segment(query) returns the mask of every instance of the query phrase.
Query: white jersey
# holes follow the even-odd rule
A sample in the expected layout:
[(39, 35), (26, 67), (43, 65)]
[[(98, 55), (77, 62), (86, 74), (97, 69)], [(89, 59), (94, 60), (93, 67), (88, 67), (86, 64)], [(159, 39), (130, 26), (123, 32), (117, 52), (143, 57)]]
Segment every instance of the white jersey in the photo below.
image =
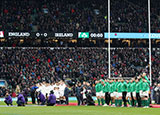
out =
[(61, 85), (60, 84), (59, 89), (60, 91), (64, 91), (66, 86), (65, 85), (65, 84)]
[(47, 92), (46, 91), (46, 86), (44, 85), (42, 85), (42, 88), (41, 93), (45, 96)]
[(66, 85), (64, 84), (59, 86), (60, 90), (59, 89), (60, 95), (60, 97), (63, 97), (64, 96), (64, 92)]
[(46, 94), (45, 87), (46, 86), (42, 85), (35, 91), (40, 92), (44, 95)]
[(59, 86), (55, 85), (54, 88), (56, 88), (54, 91), (54, 96), (55, 94), (56, 98), (59, 98), (60, 97)]
[(47, 92), (49, 96), (51, 89), (52, 91), (52, 87), (50, 85), (45, 87), (46, 91), (46, 94)]
[(42, 90), (42, 89), (41, 85), (40, 87), (37, 87), (39, 88), (35, 90), (38, 92)]
[(56, 85), (52, 85), (53, 90), (55, 90), (54, 87), (55, 89)]

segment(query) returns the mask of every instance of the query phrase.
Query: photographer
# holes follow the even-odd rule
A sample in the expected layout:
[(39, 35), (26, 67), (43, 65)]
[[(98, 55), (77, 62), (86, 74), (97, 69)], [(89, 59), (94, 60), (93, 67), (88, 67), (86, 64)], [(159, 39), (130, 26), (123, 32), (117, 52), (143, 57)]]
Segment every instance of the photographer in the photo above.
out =
[(47, 101), (47, 106), (52, 106), (56, 104), (56, 96), (55, 96), (53, 91), (54, 90), (50, 91), (50, 93), (49, 97)]
[(154, 92), (155, 90), (155, 102), (156, 104), (160, 104), (160, 83), (155, 87)]
[(76, 87), (75, 91), (78, 103), (78, 106), (82, 104), (82, 102), (83, 98), (81, 93), (82, 89), (81, 83), (79, 82), (76, 86)]

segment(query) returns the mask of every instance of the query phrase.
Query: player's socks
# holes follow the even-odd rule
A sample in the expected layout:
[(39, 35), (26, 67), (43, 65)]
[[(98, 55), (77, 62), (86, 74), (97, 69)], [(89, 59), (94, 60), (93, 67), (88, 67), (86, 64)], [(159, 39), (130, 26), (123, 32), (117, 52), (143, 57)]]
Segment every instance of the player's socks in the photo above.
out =
[(134, 103), (135, 107), (137, 104), (137, 100), (135, 100)]
[(145, 103), (141, 106), (147, 106), (147, 103), (145, 99), (143, 103)]
[(120, 100), (117, 100), (117, 104), (119, 107), (120, 104)]
[(147, 100), (144, 100), (144, 106), (147, 106)]
[(122, 100), (119, 100), (119, 105), (122, 106)]
[(118, 106), (120, 106), (120, 100), (117, 100)]
[(60, 104), (63, 104), (63, 100), (60, 100)]
[(113, 105), (113, 101), (111, 99), (111, 105)]
[(144, 105), (145, 107), (147, 103), (145, 99), (144, 101)]
[(146, 106), (147, 102), (146, 104), (146, 100), (144, 100), (144, 106)]
[(133, 107), (134, 105), (133, 100), (130, 101), (130, 102)]
[(131, 107), (132, 103), (130, 100), (129, 101), (128, 99), (128, 103)]
[(103, 98), (101, 99), (102, 105), (104, 105), (104, 99)]
[(100, 99), (98, 99), (98, 105), (100, 105)]
[(141, 105), (144, 106), (144, 100), (141, 100)]
[(126, 100), (126, 104), (130, 103), (128, 102), (130, 101)]
[(119, 105), (118, 104), (118, 100), (115, 100), (115, 106)]
[(147, 101), (148, 106), (150, 106), (150, 97)]
[(147, 102), (147, 106), (150, 106), (150, 99), (148, 99)]

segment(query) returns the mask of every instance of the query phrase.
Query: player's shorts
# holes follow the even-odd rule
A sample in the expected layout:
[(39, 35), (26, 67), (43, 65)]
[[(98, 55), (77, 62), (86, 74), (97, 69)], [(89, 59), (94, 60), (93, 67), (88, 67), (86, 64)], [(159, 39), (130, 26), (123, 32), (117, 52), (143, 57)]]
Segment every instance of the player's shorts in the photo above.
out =
[(114, 97), (118, 97), (118, 92), (114, 92), (113, 91)]
[(100, 97), (101, 96), (100, 92), (96, 92), (96, 97)]
[(64, 95), (64, 91), (60, 91), (59, 94), (60, 97), (63, 97)]
[(143, 92), (142, 93), (142, 97), (149, 97), (149, 91), (145, 91)]
[(60, 96), (59, 92), (54, 92), (54, 94), (56, 97), (57, 98), (61, 97)]
[(141, 89), (139, 93), (140, 97), (143, 97), (143, 91)]
[(132, 92), (133, 97), (136, 97), (136, 92)]
[(117, 97), (122, 97), (122, 91), (120, 94), (118, 91), (117, 95), (118, 93)]
[(129, 92), (128, 91), (126, 97), (130, 97), (129, 98), (131, 97), (131, 93)]
[(104, 94), (102, 90), (100, 93), (100, 97), (104, 97), (105, 96), (105, 92)]
[(114, 97), (115, 96), (114, 93), (115, 92), (109, 94), (111, 95), (109, 96)]

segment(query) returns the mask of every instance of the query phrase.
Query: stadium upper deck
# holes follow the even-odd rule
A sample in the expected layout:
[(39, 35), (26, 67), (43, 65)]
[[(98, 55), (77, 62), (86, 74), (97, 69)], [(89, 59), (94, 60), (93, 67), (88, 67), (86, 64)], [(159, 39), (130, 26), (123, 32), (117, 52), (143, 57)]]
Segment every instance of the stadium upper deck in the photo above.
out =
[[(40, 0), (37, 2), (34, 0), (18, 0), (14, 1), (8, 0), (3, 0), (0, 5), (1, 10), (0, 19), (0, 30), (7, 31), (23, 31), (30, 32), (41, 31), (46, 32), (44, 31), (51, 32), (75, 32), (82, 31), (103, 32), (107, 32), (107, 16), (108, 12), (107, 7), (107, 0), (73, 0)], [(147, 0), (140, 0), (142, 1), (136, 0), (111, 0), (111, 32), (148, 32), (148, 19)], [(159, 4), (158, 0), (153, 0), (155, 1), (151, 1), (151, 28), (152, 32), (160, 32), (159, 9)]]

